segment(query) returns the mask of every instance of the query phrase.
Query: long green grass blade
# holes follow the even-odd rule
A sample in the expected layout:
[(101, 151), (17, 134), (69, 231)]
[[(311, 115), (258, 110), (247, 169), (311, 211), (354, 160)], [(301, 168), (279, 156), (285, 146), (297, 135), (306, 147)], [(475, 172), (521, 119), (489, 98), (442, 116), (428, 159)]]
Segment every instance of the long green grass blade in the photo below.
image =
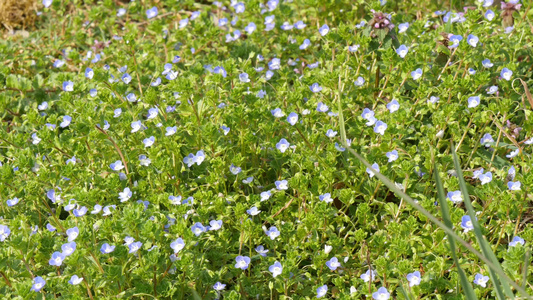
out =
[[(463, 174), (457, 154), (456, 154), (454, 145), (452, 144), (451, 148), (453, 157), (454, 165), (460, 188), (463, 196), (463, 200), (467, 209), (468, 214), (470, 217), (474, 228), (474, 232), (483, 254), (490, 259), (494, 266), (503, 272), (501, 267), (490, 246), (486, 240), (482, 232), (473, 207), (469, 197), (469, 194), (464, 179)], [(497, 296), (501, 300), (505, 299), (504, 293), (509, 298), (515, 298), (509, 285), (500, 280), (496, 275), (493, 268), (489, 268), (490, 278), (493, 282)]]
[[(466, 275), (460, 265), (456, 252), (455, 240), (452, 235), (447, 235), (451, 253), (453, 259), (458, 271), (461, 284), (465, 293), (466, 299), (477, 299), (475, 293), (471, 284), (468, 280)], [(438, 197), (440, 204), (443, 220), (444, 218), (444, 224), (449, 228), (453, 230), (453, 224), (449, 212), (448, 204), (445, 196), (444, 191), (443, 185), (439, 174), (438, 169), (436, 164), (434, 164), (434, 175), (437, 188)]]
[(400, 281), (399, 285), (399, 289), (402, 294), (405, 298), (405, 299), (410, 300), (412, 300), (412, 297), (408, 294), (404, 288), (402, 283)]
[(530, 251), (531, 250), (527, 249), (525, 254), (525, 258), (524, 262), (522, 276), (523, 274), (523, 281), (522, 285), (525, 290), (527, 283), (527, 271), (529, 264), (530, 255)]
[[(396, 185), (386, 177), (373, 168), (366, 160), (347, 145), (346, 140), (342, 140), (341, 144), (360, 161), (368, 168), (372, 170), (377, 178), (381, 181), (393, 192), (407, 202), (445, 232), (447, 234), (452, 236), (454, 240), (461, 244), (476, 256), (501, 277), (500, 278), (506, 281), (522, 294), (522, 296), (528, 299), (532, 299), (528, 294), (523, 287), (518, 284), (508, 277), (499, 266), (496, 266), (493, 262), (471, 246), (471, 245), (459, 236), (452, 230), (421, 206), (405, 193), (396, 187)], [(341, 131), (345, 132), (344, 123), (343, 121)], [(339, 117), (343, 116), (342, 110), (339, 110)]]

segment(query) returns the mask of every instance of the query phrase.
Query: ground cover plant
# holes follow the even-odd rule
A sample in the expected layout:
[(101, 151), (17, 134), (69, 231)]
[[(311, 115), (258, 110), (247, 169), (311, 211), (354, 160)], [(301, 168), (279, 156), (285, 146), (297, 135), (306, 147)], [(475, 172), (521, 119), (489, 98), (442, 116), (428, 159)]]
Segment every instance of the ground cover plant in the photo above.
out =
[(29, 36), (8, 36), (0, 44), (0, 295), (6, 299), (390, 299), (524, 299), (533, 294), (530, 248), (533, 240), (532, 186), (533, 100), (530, 89), (533, 85), (533, 3), (529, 1), (415, 2), (279, 0), (237, 2), (43, 0), (37, 7), (35, 28), (27, 28)]

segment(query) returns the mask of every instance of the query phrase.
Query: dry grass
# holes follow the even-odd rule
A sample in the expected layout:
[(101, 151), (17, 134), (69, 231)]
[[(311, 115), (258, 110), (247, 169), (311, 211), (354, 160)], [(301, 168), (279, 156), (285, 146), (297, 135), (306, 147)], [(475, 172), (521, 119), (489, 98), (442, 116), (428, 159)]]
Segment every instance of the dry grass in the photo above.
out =
[(1, 27), (5, 28), (9, 31), (16, 29), (25, 29), (33, 25), (37, 17), (36, 13), (38, 6), (38, 0), (0, 0), (0, 23)]

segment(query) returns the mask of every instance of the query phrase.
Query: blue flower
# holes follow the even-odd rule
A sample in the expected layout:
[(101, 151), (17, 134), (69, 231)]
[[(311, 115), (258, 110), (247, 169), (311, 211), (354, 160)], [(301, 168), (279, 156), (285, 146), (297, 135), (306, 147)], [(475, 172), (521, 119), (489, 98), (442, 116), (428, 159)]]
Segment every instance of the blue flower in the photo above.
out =
[(50, 230), (48, 231), (53, 232), (57, 229), (49, 223), (48, 222), (46, 226), (47, 230)]
[(9, 208), (10, 207), (11, 207), (19, 203), (20, 199), (19, 201), (19, 198), (15, 197), (12, 199), (8, 199), (6, 202)]
[(86, 68), (85, 73), (85, 77), (89, 79), (92, 79), (94, 75), (94, 73), (93, 69), (89, 68)]
[(449, 192), (447, 194), (447, 198), (455, 204), (457, 204), (463, 202), (463, 198), (462, 194), (460, 190), (455, 191)]
[(80, 217), (84, 216), (87, 212), (87, 207), (83, 206), (80, 208), (78, 204), (78, 208), (74, 209), (73, 212), (74, 216), (76, 217)]
[(494, 86), (489, 87), (488, 92), (487, 90), (487, 94), (491, 94), (490, 95), (494, 94), (498, 92), (498, 86), (492, 85)]
[(108, 254), (114, 251), (116, 246), (108, 244), (109, 243), (105, 243), (101, 246), (100, 250), (102, 254)]
[(327, 112), (329, 109), (329, 107), (325, 104), (321, 102), (320, 101), (317, 105), (317, 109), (315, 109), (319, 112)]
[(521, 183), (520, 181), (512, 182), (514, 181), (509, 181), (507, 184), (507, 185), (509, 189), (509, 190), (514, 191), (521, 190)]
[(268, 200), (271, 196), (271, 191), (263, 191), (265, 192), (261, 192), (260, 197), (261, 195), (261, 200), (260, 200), (261, 202), (264, 201)]
[(374, 131), (375, 133), (379, 133), (380, 135), (384, 135), (385, 131), (387, 128), (388, 127), (386, 123), (383, 122), (378, 120), (375, 124)]
[(313, 83), (310, 87), (310, 89), (313, 93), (317, 93), (321, 91), (322, 91), (322, 87), (317, 83)]
[(11, 231), (8, 226), (4, 225), (0, 225), (0, 241), (3, 242), (8, 238), (11, 232)]
[(396, 53), (402, 58), (404, 58), (407, 54), (409, 50), (409, 48), (404, 45), (401, 45), (400, 47), (396, 49)]
[(332, 129), (328, 129), (326, 133), (326, 136), (330, 138), (332, 138), (336, 136), (337, 135), (337, 131), (333, 131)]
[(219, 27), (223, 27), (223, 26), (227, 25), (228, 21), (228, 19), (226, 18), (222, 18), (218, 20), (218, 25)]
[(298, 114), (294, 112), (291, 112), (287, 118), (287, 123), (288, 121), (290, 125), (295, 125), (298, 120)]
[(329, 261), (326, 262), (326, 266), (332, 271), (334, 271), (339, 267), (341, 267), (341, 265), (336, 257), (332, 257)]
[(229, 133), (230, 129), (229, 127), (222, 125), (221, 128), (225, 136), (226, 135)]
[(62, 253), (57, 251), (53, 253), (51, 259), (49, 260), (49, 264), (53, 266), (57, 266), (57, 267), (61, 266), (64, 259), (65, 259), (65, 255)]
[(270, 70), (278, 70), (280, 67), (280, 59), (278, 58), (273, 58), (268, 64)]
[(123, 166), (122, 161), (118, 160), (116, 161), (115, 162), (110, 164), (110, 168), (114, 171), (118, 171), (123, 169), (124, 168), (124, 164)]
[(473, 96), (468, 98), (468, 108), (472, 108), (477, 107), (480, 103), (480, 97), (478, 96)]
[(329, 203), (333, 202), (333, 200), (330, 193), (327, 193), (320, 195), (319, 198), (320, 201), (325, 201), (323, 202)]
[(151, 108), (148, 110), (147, 119), (153, 119), (157, 117), (158, 115), (158, 108), (154, 107), (155, 108)]
[(209, 224), (209, 231), (215, 231), (221, 229), (222, 225), (222, 220), (211, 220)]
[(261, 245), (260, 245), (255, 248), (255, 251), (263, 257), (266, 257), (268, 252), (270, 251), (266, 249)]
[(283, 180), (279, 181), (275, 181), (276, 188), (279, 190), (287, 190), (288, 188), (288, 181), (286, 180)]
[(157, 7), (153, 6), (155, 7), (151, 7), (153, 8), (147, 10), (146, 13), (147, 18), (150, 19), (156, 17), (158, 15), (158, 11)]
[(420, 284), (421, 282), (421, 275), (419, 271), (414, 271), (416, 272), (410, 273), (406, 276), (406, 278), (409, 282), (409, 286), (412, 287)]
[(372, 298), (378, 300), (386, 300), (390, 298), (390, 294), (386, 288), (384, 287), (380, 287), (377, 291), (372, 294)]
[(407, 22), (403, 23), (398, 24), (398, 33), (404, 33), (409, 27), (409, 23)]
[(514, 236), (512, 240), (509, 244), (509, 247), (515, 247), (519, 244), (523, 246), (525, 244), (525, 240), (522, 238), (518, 236)]
[(484, 59), (482, 62), (483, 67), (487, 68), (491, 68), (493, 65), (493, 63), (491, 63), (490, 59)]
[(301, 21), (297, 21), (294, 25), (294, 29), (295, 28), (299, 30), (300, 30), (306, 27), (306, 24), (304, 22), (300, 20)]
[(353, 53), (354, 52), (355, 52), (359, 49), (360, 45), (359, 44), (355, 44), (357, 45), (348, 46), (348, 50)]
[(232, 164), (231, 164), (230, 168), (229, 166), (230, 172), (234, 175), (239, 175), (237, 174), (241, 173), (242, 169), (241, 168), (236, 166)]
[(513, 75), (513, 71), (512, 71), (507, 68), (503, 68), (500, 74), (500, 76), (504, 79), (508, 81), (511, 80), (511, 76)]
[(495, 15), (495, 13), (491, 10), (489, 9), (484, 15), (484, 16), (488, 21), (492, 21), (494, 19)]
[(222, 78), (226, 78), (227, 74), (226, 70), (223, 67), (219, 66), (218, 66), (213, 69), (213, 73), (218, 74), (220, 74), (224, 77)]
[(73, 275), (69, 281), (67, 282), (72, 285), (76, 285), (80, 284), (83, 280), (83, 277), (81, 277), (81, 278), (76, 275)]
[(269, 266), (269, 272), (271, 272), (274, 278), (281, 274), (283, 270), (283, 268), (280, 262), (279, 261), (275, 261), (275, 263), (273, 265)]
[(220, 291), (225, 289), (226, 285), (227, 284), (223, 284), (219, 282), (218, 283), (217, 281), (213, 287), (214, 290), (216, 291)]
[(251, 207), (250, 209), (246, 210), (247, 213), (252, 216), (258, 215), (261, 211), (262, 210), (257, 210), (259, 209), (255, 206)]
[[(371, 179), (375, 174), (374, 171), (369, 168), (366, 168), (366, 171), (369, 175)], [(376, 163), (374, 163), (371, 167), (378, 172), (380, 172), (379, 165)]]
[(489, 281), (489, 277), (478, 273), (478, 274), (475, 275), (475, 279), (474, 279), (473, 283), (478, 285), (482, 287), (486, 287), (486, 283)]
[(467, 43), (473, 47), (476, 47), (479, 41), (479, 38), (477, 36), (470, 34), (469, 34), (467, 38)]
[(323, 25), (323, 26), (319, 28), (319, 32), (321, 36), (325, 36), (329, 31), (329, 26), (326, 24)]
[(143, 139), (143, 143), (145, 147), (145, 148), (150, 147), (155, 143), (155, 137), (153, 136), (151, 136), (148, 138)]
[(248, 34), (249, 35), (251, 35), (257, 28), (256, 24), (254, 22), (250, 22), (244, 29)]
[(79, 231), (78, 227), (75, 227), (67, 229), (66, 233), (68, 237), (68, 241), (71, 242), (75, 240), (78, 236), (79, 235)]
[(399, 102), (395, 99), (394, 98), (391, 102), (386, 105), (387, 109), (389, 109), (389, 112), (392, 113), (396, 112), (400, 107), (400, 106)]
[(235, 258), (236, 261), (235, 268), (239, 268), (240, 269), (245, 270), (247, 269), (249, 265), (251, 260), (250, 259), (248, 256), (240, 256), (240, 255)]
[(374, 281), (375, 277), (377, 276), (377, 272), (374, 270), (373, 269), (371, 273), (370, 270), (367, 270), (367, 271), (359, 277), (363, 280), (364, 280), (364, 282)]
[(42, 3), (45, 8), (49, 8), (52, 5), (53, 1), (54, 0), (42, 0)]
[(76, 251), (76, 246), (77, 246), (76, 242), (69, 242), (71, 243), (66, 243), (61, 246), (62, 253), (65, 257), (69, 256), (74, 253), (75, 249)]
[(124, 188), (123, 192), (119, 192), (119, 198), (121, 203), (124, 202), (128, 201), (132, 196), (132, 193), (129, 187), (125, 187), (127, 188)]
[(70, 116), (66, 115), (62, 117), (64, 118), (63, 119), (59, 126), (62, 128), (64, 128), (70, 125), (70, 124), (72, 120), (72, 118)]
[(516, 170), (514, 166), (511, 166), (511, 168), (509, 168), (508, 173), (508, 178), (510, 178), (510, 180), (514, 180), (516, 174)]
[(354, 85), (359, 87), (363, 85), (364, 85), (365, 81), (365, 79), (363, 77), (359, 76), (358, 77), (354, 83)]
[(250, 82), (250, 80), (248, 74), (244, 72), (243, 74), (242, 72), (239, 76), (239, 80), (244, 83), (246, 83)]
[(279, 118), (283, 117), (284, 115), (283, 111), (279, 108), (275, 108), (274, 110), (271, 110), (271, 113), (274, 117)]
[(290, 146), (291, 144), (288, 143), (286, 139), (282, 139), (276, 144), (276, 148), (282, 153), (285, 153)]
[[(42, 277), (38, 276), (33, 279), (33, 282), (31, 290), (37, 292), (38, 292), (45, 286), (46, 282)], [(51, 0), (50, 0), (50, 4), (51, 2)], [(43, 0), (46, 1), (48, 0)]]
[(316, 298), (320, 298), (326, 295), (328, 290), (328, 289), (327, 285), (323, 285), (323, 286), (318, 287), (316, 293), (317, 291), (317, 295)]
[(74, 85), (72, 81), (65, 81), (62, 86), (63, 90), (64, 91), (68, 92), (72, 92), (73, 90)]
[(142, 246), (142, 243), (139, 241), (135, 242), (133, 242), (128, 245), (129, 251), (128, 253), (132, 254), (137, 252)]
[(463, 229), (465, 233), (469, 231), (474, 229), (473, 224), (469, 215), (464, 215), (461, 220), (461, 226)]
[(185, 246), (184, 240), (182, 238), (178, 238), (170, 244), (170, 246), (174, 251), (175, 255), (176, 254), (182, 250)]
[(417, 80), (421, 77), (423, 73), (422, 69), (419, 68), (417, 69), (416, 70), (411, 72), (411, 77), (412, 75), (413, 80)]
[(280, 234), (280, 233), (276, 226), (272, 226), (265, 232), (268, 237), (272, 240), (276, 239)]
[(305, 39), (301, 45), (299, 47), (300, 50), (305, 50), (310, 44), (311, 46), (311, 43), (309, 39)]
[(388, 158), (388, 162), (392, 162), (398, 159), (398, 151), (396, 150), (394, 150), (386, 153), (386, 157)]
[(191, 228), (191, 230), (197, 237), (207, 230), (200, 222), (196, 222)]

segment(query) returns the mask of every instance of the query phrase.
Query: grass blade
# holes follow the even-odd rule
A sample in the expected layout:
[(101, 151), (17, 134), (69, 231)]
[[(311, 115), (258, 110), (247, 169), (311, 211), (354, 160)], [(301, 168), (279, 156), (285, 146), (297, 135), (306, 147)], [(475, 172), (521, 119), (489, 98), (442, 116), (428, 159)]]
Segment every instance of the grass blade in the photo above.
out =
[[(471, 284), (468, 280), (464, 271), (461, 267), (458, 258), (457, 259), (455, 241), (452, 235), (447, 235), (451, 253), (453, 259), (458, 271), (461, 284), (465, 293), (466, 299), (477, 299), (475, 293)], [(438, 197), (440, 204), (443, 219), (445, 224), (448, 228), (453, 229), (453, 224), (449, 212), (448, 204), (445, 196), (442, 182), (436, 164), (434, 164), (434, 175), (437, 188)]]
[(525, 257), (523, 269), (523, 283), (522, 285), (525, 290), (527, 283), (527, 271), (529, 263), (530, 255), (530, 251), (531, 250), (527, 249), (525, 255)]
[[(462, 193), (464, 202), (469, 216), (470, 216), (472, 224), (474, 228), (474, 232), (483, 254), (490, 259), (494, 266), (494, 267), (489, 268), (490, 278), (493, 282), (498, 298), (502, 300), (505, 299), (503, 293), (505, 292), (506, 296), (510, 298), (515, 298), (509, 285), (500, 280), (501, 279), (496, 276), (494, 268), (498, 269), (503, 273), (502, 269), (490, 246), (486, 240), (482, 232), (473, 207), (469, 197), (469, 195), (457, 154), (456, 153), (452, 144), (452, 153), (454, 164), (454, 166), (459, 183), (460, 189)], [(502, 293), (502, 286), (504, 290)]]
[(400, 281), (399, 286), (400, 292), (402, 293), (405, 298), (405, 299), (410, 300), (412, 300), (412, 298), (405, 290), (402, 283)]

